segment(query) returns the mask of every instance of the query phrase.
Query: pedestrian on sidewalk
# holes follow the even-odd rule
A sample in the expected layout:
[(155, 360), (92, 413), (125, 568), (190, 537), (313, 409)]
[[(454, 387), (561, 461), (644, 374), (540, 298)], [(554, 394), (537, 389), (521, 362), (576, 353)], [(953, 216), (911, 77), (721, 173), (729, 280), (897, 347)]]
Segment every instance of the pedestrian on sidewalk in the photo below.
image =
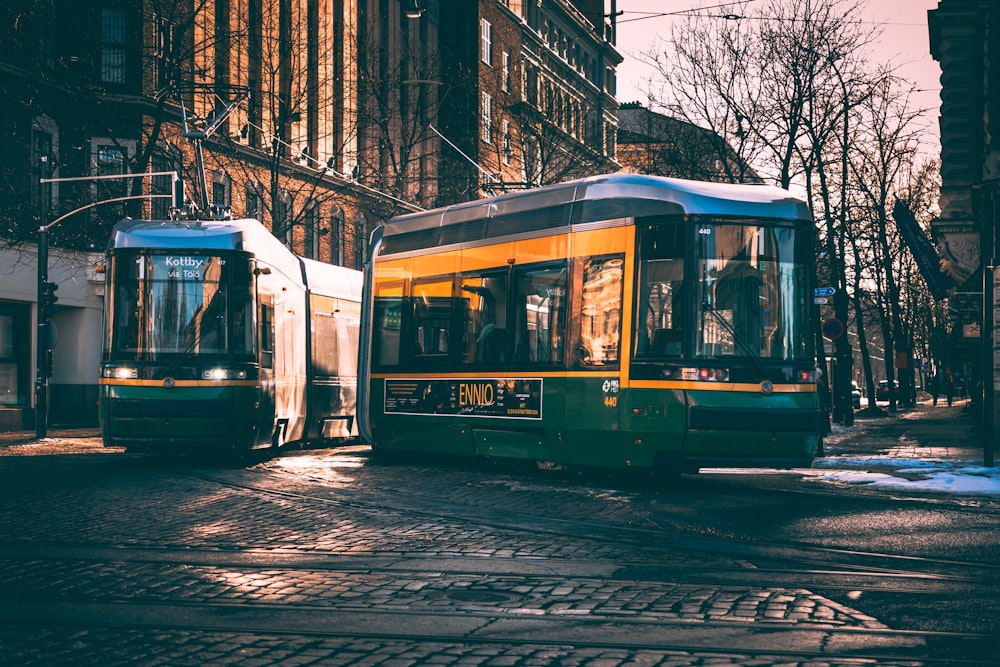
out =
[(943, 390), (946, 397), (948, 406), (952, 406), (955, 393), (955, 383), (951, 368), (945, 370), (945, 375), (943, 381)]
[(934, 406), (937, 406), (938, 397), (939, 379), (936, 373), (929, 378), (927, 386), (928, 390), (932, 397)]

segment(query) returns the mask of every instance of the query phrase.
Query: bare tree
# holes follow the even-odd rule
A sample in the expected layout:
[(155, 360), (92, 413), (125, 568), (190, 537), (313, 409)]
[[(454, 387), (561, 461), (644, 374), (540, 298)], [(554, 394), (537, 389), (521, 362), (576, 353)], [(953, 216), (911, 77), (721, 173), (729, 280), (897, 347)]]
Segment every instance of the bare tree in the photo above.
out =
[[(772, 0), (762, 4), (746, 2), (735, 6), (727, 18), (695, 16), (645, 56), (658, 69), (661, 86), (650, 93), (651, 103), (682, 119), (718, 133), (761, 176), (787, 188), (804, 190), (816, 219), (820, 280), (836, 288), (832, 315), (857, 331), (870, 396), (874, 390), (866, 324), (872, 304), (885, 348), (886, 373), (892, 387), (896, 350), (904, 351), (912, 358), (915, 345), (927, 346), (934, 335), (923, 323), (933, 319), (926, 299), (901, 299), (904, 287), (921, 280), (889, 214), (896, 199), (925, 202), (935, 183), (932, 166), (916, 166), (920, 111), (910, 106), (907, 83), (894, 76), (888, 66), (870, 63), (867, 47), (880, 31), (861, 22), (856, 0)], [(833, 417), (839, 423), (851, 423), (852, 344), (845, 335), (834, 340)], [(926, 205), (917, 214), (927, 219)], [(740, 181), (746, 174), (733, 174)]]
[[(890, 392), (890, 411), (895, 409), (896, 352), (900, 352), (911, 360), (908, 364), (897, 364), (903, 371), (902, 384), (908, 396), (912, 393), (912, 350), (913, 341), (903, 316), (900, 277), (910, 283), (916, 279), (911, 267), (912, 259), (903, 246), (891, 217), (891, 212), (896, 199), (908, 200), (934, 186), (928, 169), (918, 170), (916, 165), (919, 111), (910, 108), (906, 92), (907, 84), (894, 77), (884, 76), (864, 100), (851, 156), (852, 182), (860, 198), (858, 223), (868, 231), (862, 236), (870, 244), (877, 269), (871, 273), (878, 289), (874, 296), (878, 309), (885, 351), (885, 370)], [(929, 198), (924, 193), (923, 202)]]

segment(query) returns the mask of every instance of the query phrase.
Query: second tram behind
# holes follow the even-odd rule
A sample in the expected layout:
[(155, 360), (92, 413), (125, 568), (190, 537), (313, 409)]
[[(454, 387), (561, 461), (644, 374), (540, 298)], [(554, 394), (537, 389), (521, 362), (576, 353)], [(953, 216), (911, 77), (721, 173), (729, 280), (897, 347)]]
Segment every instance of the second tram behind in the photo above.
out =
[(357, 435), (355, 414), (361, 285), (361, 272), (296, 257), (256, 220), (193, 221), (189, 220), (150, 221), (124, 220), (114, 227), (108, 253), (105, 300), (105, 337), (100, 383), (100, 420), (104, 444), (135, 450), (237, 451), (279, 447), (292, 441), (349, 439)]
[(570, 465), (653, 468), (681, 471), (724, 466), (793, 467), (810, 465), (821, 439), (822, 418), (817, 391), (812, 312), (815, 267), (813, 222), (805, 203), (783, 190), (767, 186), (716, 184), (638, 175), (607, 175), (397, 217), (374, 232), (364, 284), (359, 393), (361, 432), (377, 452), (407, 451), (528, 459), (550, 467)]

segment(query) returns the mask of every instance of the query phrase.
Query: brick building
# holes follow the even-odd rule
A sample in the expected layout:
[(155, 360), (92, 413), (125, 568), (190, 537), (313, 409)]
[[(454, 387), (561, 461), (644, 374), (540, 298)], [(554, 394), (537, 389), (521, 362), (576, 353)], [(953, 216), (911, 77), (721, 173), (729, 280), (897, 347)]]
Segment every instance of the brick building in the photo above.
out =
[[(40, 225), (98, 201), (171, 193), (171, 177), (39, 184), (40, 179), (178, 171), (187, 185), (186, 195), (201, 208), (230, 207), (233, 217), (258, 217), (297, 254), (348, 267), (361, 267), (368, 235), (376, 224), (400, 212), (478, 198), (491, 191), (555, 182), (580, 175), (616, 171), (614, 73), (620, 58), (605, 20), (603, 0), (242, 0), (110, 0), (95, 2), (12, 0), (0, 7), (0, 127), (3, 249), (0, 306), (0, 429), (28, 426), (32, 420), (31, 378), (36, 374), (32, 332), (35, 319), (33, 245)], [(51, 273), (62, 289), (53, 320), (62, 333), (54, 345), (52, 423), (93, 423), (98, 363), (76, 345), (99, 346), (102, 283), (97, 271), (111, 226), (122, 217), (166, 218), (171, 200), (165, 197), (104, 203), (68, 217), (50, 229), (49, 238), (61, 268)], [(191, 142), (183, 134), (185, 118), (189, 135), (205, 130), (203, 195)]]

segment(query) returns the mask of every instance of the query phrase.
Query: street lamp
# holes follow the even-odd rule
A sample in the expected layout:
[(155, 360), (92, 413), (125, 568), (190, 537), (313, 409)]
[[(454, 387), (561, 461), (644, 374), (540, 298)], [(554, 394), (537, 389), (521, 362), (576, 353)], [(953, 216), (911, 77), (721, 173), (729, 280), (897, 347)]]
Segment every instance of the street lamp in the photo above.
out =
[(135, 195), (108, 199), (84, 205), (46, 223), (48, 211), (47, 201), (43, 201), (42, 217), (38, 232), (37, 263), (37, 297), (35, 412), (36, 438), (42, 439), (47, 435), (49, 378), (52, 374), (50, 321), (57, 298), (55, 292), (59, 286), (49, 281), (48, 272), (48, 230), (63, 220), (84, 210), (106, 203), (144, 199), (172, 198), (177, 209), (183, 206), (183, 187), (176, 171), (83, 177), (43, 178), (38, 181), (43, 185), (54, 183), (168, 176), (172, 178), (173, 187), (170, 194)]
[(407, 0), (404, 12), (407, 19), (420, 19), (425, 9), (420, 7), (419, 0)]

